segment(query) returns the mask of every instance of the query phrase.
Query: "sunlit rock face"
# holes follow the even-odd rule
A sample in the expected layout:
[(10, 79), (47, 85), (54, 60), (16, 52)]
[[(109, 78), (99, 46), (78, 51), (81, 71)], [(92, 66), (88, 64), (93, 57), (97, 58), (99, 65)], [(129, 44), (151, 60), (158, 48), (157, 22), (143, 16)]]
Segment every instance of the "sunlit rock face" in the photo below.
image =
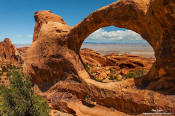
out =
[[(92, 13), (77, 25), (70, 27), (66, 24), (60, 16), (55, 15), (49, 11), (42, 11), (34, 13), (36, 22), (33, 43), (31, 47), (26, 51), (24, 62), (24, 72), (31, 75), (32, 81), (38, 85), (41, 90), (56, 90), (63, 93), (66, 92), (70, 95), (81, 99), (87, 94), (94, 98), (98, 104), (105, 106), (112, 107), (123, 112), (131, 114), (138, 114), (147, 111), (149, 111), (153, 108), (159, 107), (165, 111), (173, 112), (175, 108), (172, 99), (149, 90), (143, 91), (136, 88), (136, 82), (139, 87), (162, 91), (166, 90), (170, 92), (175, 91), (174, 85), (175, 83), (175, 61), (174, 56), (175, 46), (175, 21), (175, 1), (159, 0), (120, 0), (118, 1), (99, 9)], [(132, 30), (140, 34), (152, 47), (154, 49), (156, 60), (149, 73), (137, 83), (136, 80), (125, 81), (120, 83), (122, 85), (108, 83), (106, 84), (102, 84), (90, 79), (90, 75), (86, 72), (79, 53), (83, 41), (92, 33), (100, 28), (111, 25)], [(132, 89), (127, 89), (131, 84)], [(162, 101), (158, 100), (155, 98), (161, 98)], [(138, 98), (138, 95), (145, 95)], [(165, 107), (165, 102), (169, 105)], [(134, 106), (128, 107), (129, 104)], [(65, 102), (63, 98), (61, 102)], [(120, 91), (122, 87), (124, 90)]]
[(20, 54), (13, 44), (12, 44), (10, 39), (9, 38), (5, 38), (4, 41), (0, 42), (0, 62), (1, 64), (5, 63), (6, 64), (21, 65), (23, 62), (22, 58)]

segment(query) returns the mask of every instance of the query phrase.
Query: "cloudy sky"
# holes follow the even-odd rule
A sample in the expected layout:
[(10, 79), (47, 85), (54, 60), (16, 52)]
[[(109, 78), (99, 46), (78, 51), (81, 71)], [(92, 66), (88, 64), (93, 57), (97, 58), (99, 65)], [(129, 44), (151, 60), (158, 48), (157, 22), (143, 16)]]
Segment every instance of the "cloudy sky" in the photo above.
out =
[[(145, 42), (139, 34), (133, 31), (129, 30), (123, 29), (112, 27), (107, 27), (109, 28), (102, 28), (96, 31), (90, 35), (89, 36), (85, 42), (89, 42), (104, 43), (140, 43)], [(112, 30), (110, 29), (112, 28)]]
[[(31, 44), (34, 28), (35, 23), (34, 18), (34, 13), (35, 11), (46, 10), (50, 10), (54, 13), (59, 15), (63, 17), (63, 18), (69, 26), (72, 26), (78, 23), (86, 17), (92, 12), (104, 6), (112, 3), (113, 2), (118, 1), (116, 0), (0, 0), (0, 32), (0, 41), (7, 37), (11, 39), (13, 43), (18, 44)], [(91, 35), (86, 39), (86, 42), (106, 43), (123, 42), (130, 42), (130, 41), (134, 42), (143, 41), (140, 36), (135, 33), (131, 31), (118, 28), (110, 27), (106, 28), (105, 28), (98, 30)]]

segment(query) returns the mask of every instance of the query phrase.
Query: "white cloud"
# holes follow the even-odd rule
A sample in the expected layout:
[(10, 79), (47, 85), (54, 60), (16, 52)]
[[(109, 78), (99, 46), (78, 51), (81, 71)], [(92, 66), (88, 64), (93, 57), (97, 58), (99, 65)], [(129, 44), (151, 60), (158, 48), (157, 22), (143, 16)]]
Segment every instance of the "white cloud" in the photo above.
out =
[(137, 33), (133, 31), (129, 30), (125, 30), (109, 31), (110, 32), (103, 30), (105, 29), (100, 28), (102, 29), (100, 29), (96, 31), (90, 35), (89, 35), (88, 39), (97, 40), (95, 39), (100, 40), (143, 40), (141, 36)]

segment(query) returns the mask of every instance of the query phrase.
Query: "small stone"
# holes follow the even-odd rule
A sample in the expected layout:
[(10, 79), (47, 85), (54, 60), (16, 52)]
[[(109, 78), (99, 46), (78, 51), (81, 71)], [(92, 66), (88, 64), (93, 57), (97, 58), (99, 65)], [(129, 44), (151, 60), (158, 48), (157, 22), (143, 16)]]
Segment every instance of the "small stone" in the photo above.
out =
[(120, 75), (118, 75), (117, 78), (118, 80), (122, 80), (124, 78)]

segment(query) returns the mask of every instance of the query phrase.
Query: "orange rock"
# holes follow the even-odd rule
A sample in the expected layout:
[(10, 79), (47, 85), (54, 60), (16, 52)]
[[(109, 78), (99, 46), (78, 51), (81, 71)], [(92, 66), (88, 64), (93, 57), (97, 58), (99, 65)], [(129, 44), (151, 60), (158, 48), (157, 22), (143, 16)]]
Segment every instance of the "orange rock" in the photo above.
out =
[(97, 72), (97, 68), (96, 67), (92, 67), (91, 69), (90, 67), (90, 72), (93, 73)]
[(98, 79), (103, 79), (107, 78), (107, 74), (104, 72), (103, 72), (99, 74)]
[(128, 71), (124, 69), (123, 68), (120, 72), (121, 75), (125, 75), (128, 74)]
[(1, 64), (5, 63), (6, 64), (21, 65), (23, 62), (21, 57), (19, 53), (15, 47), (11, 42), (9, 38), (5, 38), (3, 42), (0, 42), (0, 62)]
[[(37, 40), (39, 35), (39, 32), (42, 30), (40, 30), (43, 25), (48, 23), (49, 22), (57, 22), (61, 25), (64, 24), (62, 25), (66, 24), (62, 18), (62, 17), (59, 16), (52, 13), (50, 12), (52, 11), (42, 11), (38, 12), (35, 12), (35, 17), (34, 15), (36, 23), (35, 24), (35, 29), (34, 30), (35, 32), (33, 36), (33, 42)], [(56, 29), (57, 32), (60, 33), (62, 32), (62, 30)]]
[(120, 75), (118, 75), (117, 78), (118, 80), (122, 80), (124, 78)]
[[(141, 114), (144, 112), (149, 112), (153, 109), (160, 108), (166, 112), (175, 112), (175, 101), (173, 97), (168, 96), (149, 90), (138, 89), (138, 82), (143, 87), (148, 86), (146, 87), (153, 86), (148, 89), (170, 91), (175, 89), (172, 85), (174, 84), (174, 80), (175, 76), (175, 64), (174, 53), (175, 49), (174, 44), (175, 35), (174, 30), (175, 21), (174, 10), (175, 2), (172, 0), (120, 0), (109, 5), (99, 9), (92, 13), (77, 25), (70, 27), (63, 22), (61, 18), (48, 11), (35, 12), (35, 20), (36, 22), (33, 43), (32, 45), (25, 54), (24, 65), (24, 72), (31, 75), (32, 81), (39, 87), (42, 92), (50, 92), (46, 96), (47, 98), (51, 94), (53, 99), (52, 103), (56, 103), (57, 109), (61, 109), (68, 112), (80, 112), (80, 110), (73, 110), (68, 107), (66, 100), (75, 101), (70, 97), (66, 97), (63, 95), (69, 93), (77, 100), (82, 100), (87, 95), (91, 96), (95, 100), (97, 104), (102, 106), (111, 107), (122, 112), (133, 115)], [(111, 25), (132, 30), (140, 34), (154, 49), (156, 60), (149, 73), (141, 81), (136, 79), (130, 79), (115, 83), (100, 83), (92, 80), (86, 71), (79, 53), (82, 44), (87, 37), (97, 29)], [(134, 63), (122, 62), (122, 67), (125, 66), (129, 68), (135, 68), (138, 63)], [(103, 57), (98, 57), (94, 57), (100, 62), (98, 64), (107, 65), (103, 62), (107, 59)], [(165, 70), (168, 74), (163, 77), (159, 77), (159, 69)], [(110, 63), (117, 65), (114, 60), (109, 59)], [(164, 86), (165, 79), (170, 80), (165, 84), (170, 86)], [(124, 60), (127, 55), (125, 55), (118, 60)], [(158, 84), (164, 84), (159, 86), (157, 87)], [(166, 67), (170, 67), (167, 71)], [(94, 63), (93, 59), (91, 59)]]
[(80, 54), (83, 59), (83, 62), (86, 63), (99, 67), (97, 66), (105, 66), (111, 63), (108, 63), (111, 61), (108, 61), (105, 57), (98, 53), (92, 50), (87, 48), (84, 48), (80, 50)]

